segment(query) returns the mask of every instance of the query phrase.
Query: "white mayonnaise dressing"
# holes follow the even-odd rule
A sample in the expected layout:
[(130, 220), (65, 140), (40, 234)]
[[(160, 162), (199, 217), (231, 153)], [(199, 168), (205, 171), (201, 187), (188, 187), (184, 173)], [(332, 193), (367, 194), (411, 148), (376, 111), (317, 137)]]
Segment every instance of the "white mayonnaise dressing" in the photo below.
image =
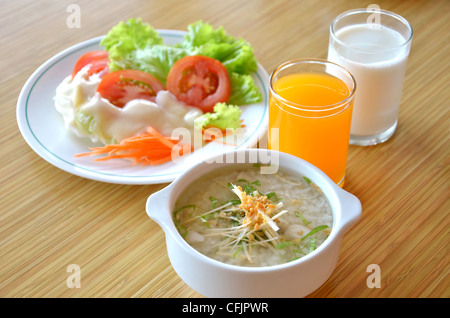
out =
[[(66, 129), (73, 131), (76, 135), (88, 137), (94, 142), (101, 142), (106, 143), (112, 140), (119, 142), (123, 139), (145, 132), (150, 125), (163, 135), (170, 136), (175, 128), (186, 128), (192, 132), (194, 127), (194, 119), (204, 114), (200, 109), (186, 105), (178, 101), (169, 91), (161, 91), (157, 93), (156, 103), (141, 99), (136, 99), (129, 102), (122, 108), (117, 107), (102, 97), (95, 91), (101, 79), (97, 75), (89, 76), (87, 72), (88, 68), (83, 68), (73, 79), (69, 76), (57, 87), (55, 99), (55, 108), (62, 114)], [(92, 116), (96, 126), (96, 130), (101, 131), (101, 136), (86, 133), (78, 127), (75, 118), (78, 111), (88, 116)]]
[(72, 80), (71, 76), (67, 76), (58, 86), (56, 90), (56, 94), (54, 98), (56, 110), (62, 114), (66, 129), (72, 130), (74, 123), (76, 113), (83, 104), (95, 95), (97, 87), (101, 80), (97, 74), (90, 76), (87, 74), (89, 68), (85, 67), (77, 73), (73, 80)]

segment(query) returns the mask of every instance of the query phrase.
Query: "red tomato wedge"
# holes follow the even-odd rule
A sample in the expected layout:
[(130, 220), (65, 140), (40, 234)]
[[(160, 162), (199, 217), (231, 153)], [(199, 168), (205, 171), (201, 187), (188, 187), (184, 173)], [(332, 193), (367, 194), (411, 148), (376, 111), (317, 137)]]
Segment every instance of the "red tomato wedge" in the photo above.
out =
[(79, 58), (74, 67), (72, 74), (72, 78), (84, 67), (89, 64), (91, 65), (88, 71), (89, 76), (95, 73), (102, 73), (99, 75), (103, 75), (109, 72), (109, 68), (108, 65), (109, 61), (108, 52), (104, 51), (93, 51), (84, 54)]
[(215, 104), (219, 102), (227, 102), (231, 93), (231, 86), (228, 71), (220, 61), (208, 57), (195, 55), (197, 56), (187, 56), (175, 62), (168, 74), (167, 81), (167, 88), (171, 93), (175, 95), (177, 99), (191, 106), (199, 107), (204, 112), (212, 112)]
[(106, 74), (102, 79), (97, 88), (97, 92), (104, 98), (109, 100), (113, 104), (118, 107), (122, 107), (129, 101), (136, 99), (144, 99), (154, 102), (158, 91), (163, 90), (164, 88), (160, 81), (150, 74), (137, 70), (121, 70)]

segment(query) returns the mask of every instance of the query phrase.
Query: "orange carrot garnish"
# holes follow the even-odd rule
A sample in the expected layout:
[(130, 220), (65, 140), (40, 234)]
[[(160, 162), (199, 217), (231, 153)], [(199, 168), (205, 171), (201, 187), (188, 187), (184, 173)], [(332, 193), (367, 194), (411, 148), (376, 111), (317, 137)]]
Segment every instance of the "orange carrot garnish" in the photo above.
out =
[(150, 165), (159, 165), (168, 162), (172, 160), (172, 155), (176, 153), (181, 156), (192, 151), (192, 147), (189, 145), (180, 146), (177, 139), (163, 136), (153, 128), (149, 127), (146, 132), (139, 135), (123, 139), (120, 143), (106, 145), (102, 147), (96, 147), (90, 148), (91, 152), (76, 154), (75, 157), (102, 155), (104, 156), (94, 159), (94, 161), (103, 161), (113, 159), (129, 159), (133, 160), (133, 164)]

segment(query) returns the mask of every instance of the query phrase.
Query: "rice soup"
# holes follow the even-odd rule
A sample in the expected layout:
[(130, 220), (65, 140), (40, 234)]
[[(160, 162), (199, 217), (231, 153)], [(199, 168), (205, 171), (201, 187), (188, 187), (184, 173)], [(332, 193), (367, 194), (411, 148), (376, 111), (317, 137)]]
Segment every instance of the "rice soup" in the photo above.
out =
[(180, 196), (173, 213), (174, 222), (179, 232), (189, 245), (201, 253), (220, 262), (234, 265), (255, 267), (268, 266), (286, 263), (300, 258), (318, 248), (329, 235), (333, 222), (331, 206), (323, 192), (305, 176), (295, 175), (280, 170), (275, 174), (261, 174), (259, 165), (246, 164), (237, 170), (220, 170), (197, 180)]

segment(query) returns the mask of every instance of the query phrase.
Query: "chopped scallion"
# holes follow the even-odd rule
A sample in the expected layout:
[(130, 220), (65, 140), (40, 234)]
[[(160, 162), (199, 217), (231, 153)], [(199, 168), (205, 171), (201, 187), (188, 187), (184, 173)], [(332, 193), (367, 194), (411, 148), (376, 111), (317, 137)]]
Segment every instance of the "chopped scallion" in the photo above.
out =
[(202, 220), (203, 225), (204, 225), (209, 228), (210, 228), (210, 225), (207, 218), (203, 217), (200, 217), (201, 222)]
[(302, 238), (301, 240), (305, 240), (306, 238), (310, 236), (327, 228), (328, 228), (328, 225), (321, 225), (319, 226), (318, 226), (314, 228), (307, 234), (303, 237)]
[(174, 216), (179, 212), (184, 209), (191, 208), (193, 209), (193, 212), (196, 208), (196, 204), (191, 204), (181, 207), (173, 212)]
[(276, 196), (278, 195), (274, 192), (269, 192), (271, 193), (267, 193), (266, 196), (269, 199), (274, 202), (279, 202), (281, 199)]
[(300, 212), (296, 211), (295, 210), (295, 215), (300, 218), (301, 218), (304, 225), (308, 225), (312, 223), (306, 220), (306, 219)]
[(294, 242), (290, 241), (285, 241), (283, 242), (275, 245), (275, 246), (277, 249), (281, 249), (285, 248), (294, 244)]
[(239, 199), (233, 199), (229, 201), (227, 201), (232, 203), (232, 205), (236, 205), (241, 204), (241, 200)]
[(212, 204), (212, 208), (216, 208), (216, 205), (218, 201), (217, 199), (211, 196), (209, 196), (209, 200), (210, 200)]
[(235, 259), (237, 255), (240, 251), (243, 251), (243, 246), (241, 245), (233, 255), (233, 259)]
[(316, 249), (316, 240), (317, 239), (311, 238), (309, 242), (309, 253), (310, 253)]
[(261, 186), (261, 184), (259, 180), (257, 180), (251, 183), (253, 185)]

